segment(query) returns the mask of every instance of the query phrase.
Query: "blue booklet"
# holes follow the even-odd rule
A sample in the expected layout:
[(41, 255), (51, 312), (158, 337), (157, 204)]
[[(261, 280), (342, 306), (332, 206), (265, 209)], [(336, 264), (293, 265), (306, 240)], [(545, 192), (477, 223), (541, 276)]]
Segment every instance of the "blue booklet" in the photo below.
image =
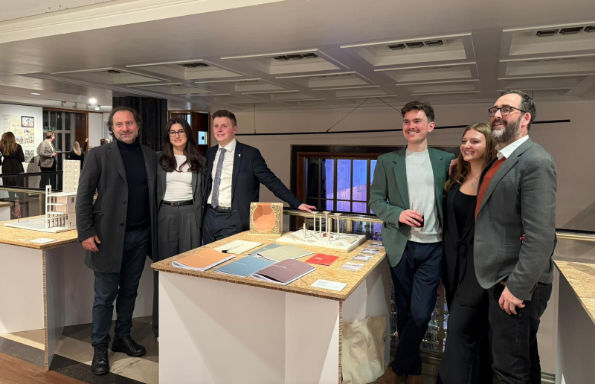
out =
[(217, 272), (223, 273), (236, 276), (247, 277), (258, 271), (271, 265), (275, 263), (275, 261), (270, 260), (255, 256), (247, 256), (233, 262), (216, 269)]

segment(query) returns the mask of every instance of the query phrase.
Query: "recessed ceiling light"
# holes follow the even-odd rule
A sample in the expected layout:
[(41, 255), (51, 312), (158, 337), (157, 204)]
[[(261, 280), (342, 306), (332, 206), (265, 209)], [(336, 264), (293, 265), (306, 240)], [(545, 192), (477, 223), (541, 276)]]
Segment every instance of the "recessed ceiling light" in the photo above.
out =
[(41, 94), (37, 92), (31, 92), (31, 95), (34, 95), (39, 96)]
[(97, 104), (97, 99), (94, 97), (90, 97), (92, 98), (89, 98), (88, 102), (93, 105)]

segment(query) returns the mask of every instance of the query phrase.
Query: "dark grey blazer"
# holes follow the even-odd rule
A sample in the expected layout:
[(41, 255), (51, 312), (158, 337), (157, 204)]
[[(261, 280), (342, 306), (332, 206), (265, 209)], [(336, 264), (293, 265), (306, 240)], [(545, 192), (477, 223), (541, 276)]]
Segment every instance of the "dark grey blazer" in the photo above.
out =
[[(195, 214), (197, 228), (202, 229), (203, 215), (206, 198), (205, 196), (207, 187), (206, 186), (206, 177), (205, 160), (201, 161), (202, 168), (200, 172), (192, 172), (193, 207), (194, 207), (196, 215)], [(158, 212), (164, 197), (166, 190), (166, 177), (167, 173), (159, 164), (157, 167), (157, 202)], [(157, 158), (161, 157), (161, 152), (157, 152)]]
[(552, 256), (556, 242), (555, 233), (556, 189), (557, 185), (555, 165), (551, 157), (544, 148), (529, 139), (516, 149), (495, 174), (489, 185), (476, 218), (474, 244), (474, 256), (476, 275), (481, 286), (487, 289), (502, 281), (506, 281), (509, 289), (513, 295), (522, 300), (530, 300), (535, 286), (539, 283), (551, 283), (553, 276)]
[[(97, 234), (101, 242), (98, 253), (87, 252), (85, 262), (93, 270), (99, 272), (120, 272), (126, 224), (128, 194), (126, 172), (116, 141), (94, 148), (87, 155), (79, 181), (77, 196), (76, 209), (78, 240), (82, 241)], [(154, 151), (141, 144), (146, 169), (149, 197), (151, 232), (151, 246), (149, 250), (150, 254), (156, 255), (156, 220), (155, 188), (156, 180), (157, 157)], [(93, 201), (94, 192), (97, 191), (97, 199)]]

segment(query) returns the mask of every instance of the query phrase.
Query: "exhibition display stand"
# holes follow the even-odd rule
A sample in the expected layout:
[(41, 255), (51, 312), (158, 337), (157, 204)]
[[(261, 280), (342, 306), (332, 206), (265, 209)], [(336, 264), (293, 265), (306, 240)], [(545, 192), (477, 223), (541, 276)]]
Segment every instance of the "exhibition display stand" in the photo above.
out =
[[(90, 323), (93, 298), (93, 273), (84, 263), (84, 251), (77, 239), (77, 231), (73, 230), (57, 233), (49, 233), (17, 228), (7, 227), (5, 222), (0, 222), (0, 334), (10, 334), (25, 331), (36, 331), (41, 333), (39, 339), (44, 341), (44, 355), (42, 364), (47, 370), (57, 350), (63, 326)], [(152, 274), (147, 262), (141, 281), (134, 316), (146, 316), (151, 314), (152, 306)]]
[[(369, 240), (350, 252), (341, 252), (323, 248), (300, 246), (305, 250), (339, 256), (331, 266), (312, 265), (317, 269), (286, 286), (255, 279), (223, 274), (216, 271), (216, 267), (203, 272), (172, 267), (172, 261), (180, 259), (192, 251), (152, 264), (153, 268), (159, 272), (159, 304), (160, 327), (159, 380), (165, 383), (217, 382), (268, 383), (331, 383), (350, 382), (372, 381), (383, 372), (389, 353), (388, 325), (390, 277), (384, 249), (380, 247), (377, 253), (357, 271), (346, 270), (341, 267), (370, 244)], [(208, 245), (214, 248), (235, 239), (255, 241), (264, 245), (274, 242), (278, 235), (255, 235), (244, 232)], [(340, 291), (311, 287), (318, 279), (347, 284)], [(251, 250), (227, 262), (229, 263), (255, 250)]]

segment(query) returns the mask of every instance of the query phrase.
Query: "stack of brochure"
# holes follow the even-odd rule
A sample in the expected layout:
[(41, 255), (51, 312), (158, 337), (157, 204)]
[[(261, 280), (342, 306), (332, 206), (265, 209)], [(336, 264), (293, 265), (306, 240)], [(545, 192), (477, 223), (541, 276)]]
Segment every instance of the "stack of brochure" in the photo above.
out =
[(295, 259), (300, 258), (304, 256), (310, 255), (314, 253), (303, 249), (296, 246), (288, 245), (282, 245), (272, 248), (272, 247), (265, 250), (261, 249), (257, 251), (258, 255), (274, 261), (281, 261), (289, 259)]
[(271, 265), (259, 271), (253, 275), (254, 278), (283, 285), (287, 285), (294, 281), (315, 270), (315, 268), (304, 262), (292, 259), (287, 259)]
[(180, 268), (197, 271), (205, 271), (234, 257), (234, 255), (220, 252), (214, 249), (202, 247), (194, 250), (188, 255), (172, 262), (173, 266)]
[(266, 259), (256, 256), (250, 255), (234, 261), (215, 270), (218, 272), (230, 275), (238, 276), (243, 277), (247, 277), (262, 269), (267, 267), (276, 262), (271, 260)]

